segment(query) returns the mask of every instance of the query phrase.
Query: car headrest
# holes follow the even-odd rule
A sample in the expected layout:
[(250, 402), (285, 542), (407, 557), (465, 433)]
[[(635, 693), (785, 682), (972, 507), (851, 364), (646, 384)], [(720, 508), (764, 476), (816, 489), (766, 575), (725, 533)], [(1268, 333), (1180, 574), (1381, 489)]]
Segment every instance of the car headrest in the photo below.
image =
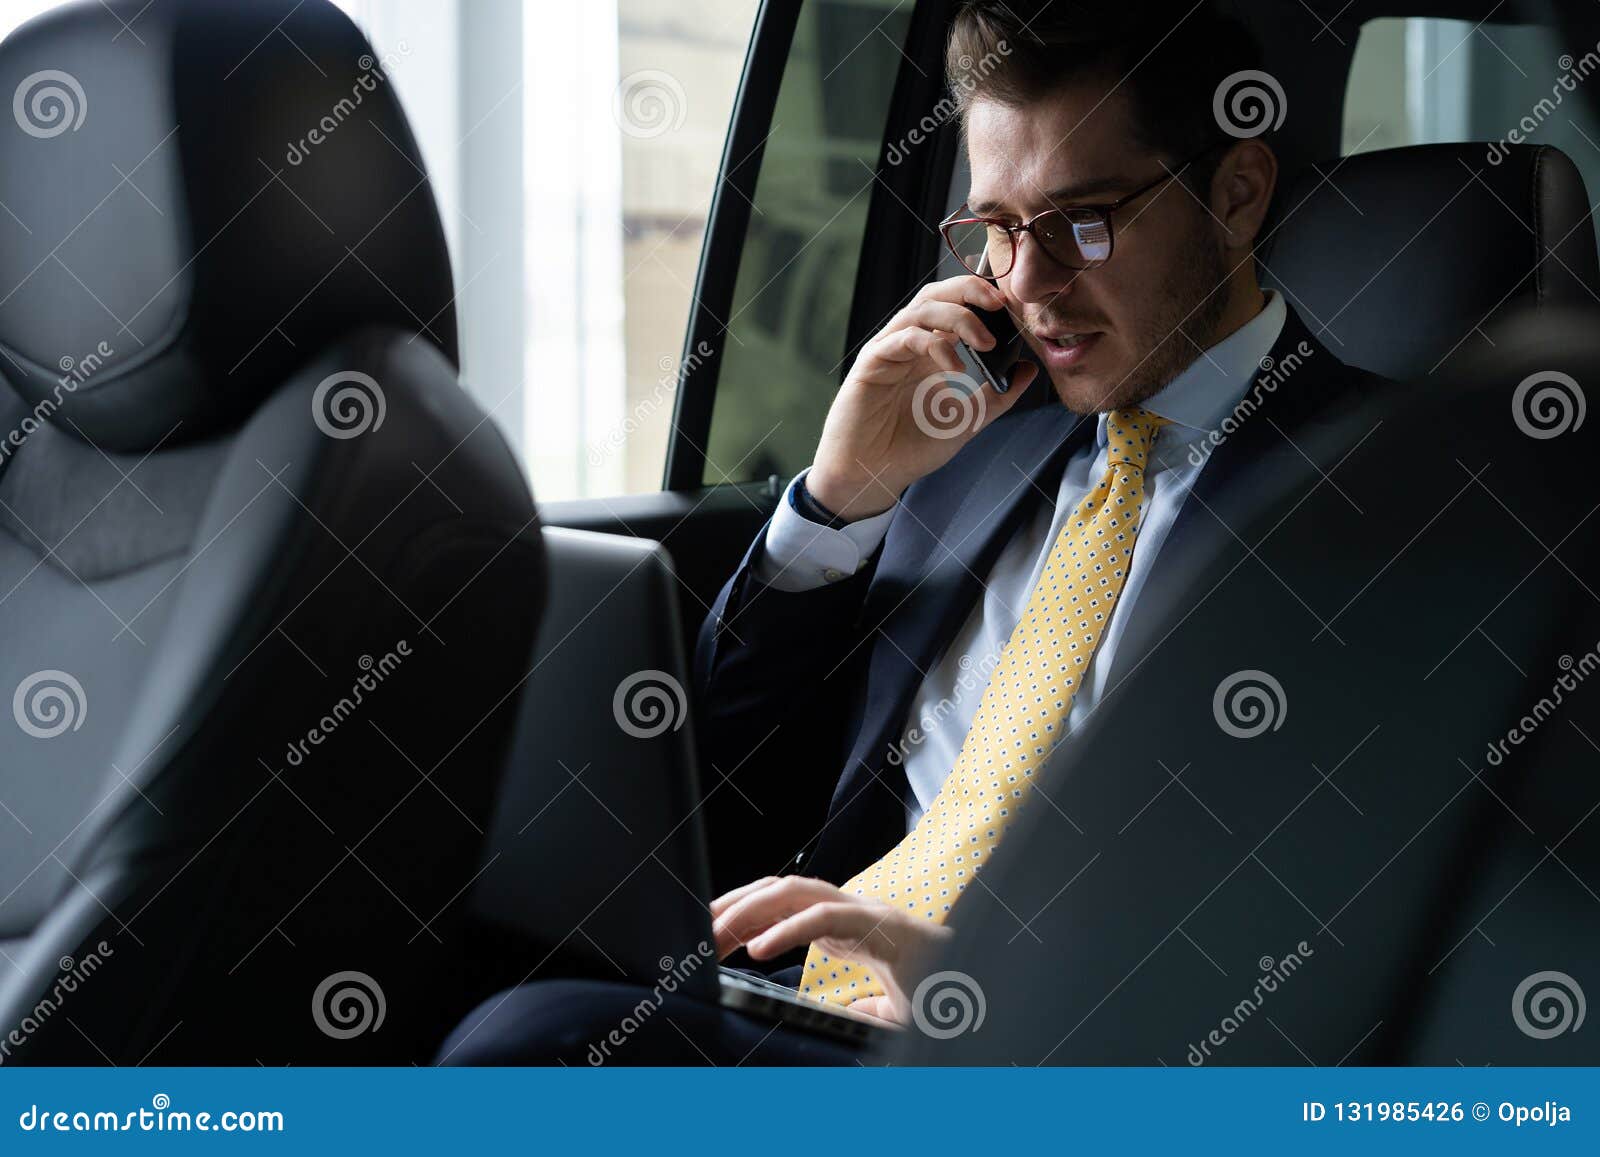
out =
[(388, 323), (418, 332), (457, 360), (450, 266), (432, 192), (385, 66), (346, 16), (326, 0), (88, 0), (45, 14), (0, 43), (0, 92), (13, 94), (13, 122), (0, 127), (0, 371), (40, 416), (107, 448), (130, 451), (201, 437), (236, 423), (317, 350), (359, 326)]
[(1551, 146), (1468, 143), (1417, 146), (1359, 154), (1315, 165), (1288, 191), (1275, 231), (1260, 248), (1263, 282), (1282, 290), (1312, 331), (1342, 361), (1394, 378), (1423, 378), (1448, 360), (1489, 350), (1484, 331), (1512, 312), (1545, 305), (1600, 304), (1596, 241), (1584, 181), (1569, 157)]

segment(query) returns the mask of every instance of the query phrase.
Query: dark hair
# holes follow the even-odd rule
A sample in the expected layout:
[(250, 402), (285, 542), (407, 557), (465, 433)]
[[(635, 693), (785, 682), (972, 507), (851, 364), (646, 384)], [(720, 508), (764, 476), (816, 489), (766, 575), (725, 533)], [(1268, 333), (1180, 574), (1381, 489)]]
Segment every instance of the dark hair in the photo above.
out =
[(1227, 145), (1235, 140), (1223, 130), (1213, 109), (1220, 85), (1235, 73), (1261, 69), (1261, 48), (1245, 23), (1220, 11), (1210, 0), (1197, 6), (1187, 0), (970, 0), (955, 15), (947, 46), (945, 68), (964, 136), (971, 103), (981, 98), (1017, 108), (1084, 79), (1101, 80), (1128, 96), (1137, 139), (1175, 165), (1215, 145), (1184, 176), (1193, 189), (1208, 188)]

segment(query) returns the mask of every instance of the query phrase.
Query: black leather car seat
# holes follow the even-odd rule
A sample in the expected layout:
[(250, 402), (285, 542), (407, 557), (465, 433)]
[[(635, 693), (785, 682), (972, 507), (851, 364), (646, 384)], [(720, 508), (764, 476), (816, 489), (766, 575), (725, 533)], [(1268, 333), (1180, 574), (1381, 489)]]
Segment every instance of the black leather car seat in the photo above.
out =
[(1491, 350), (1493, 328), (1532, 307), (1600, 306), (1600, 271), (1587, 191), (1576, 165), (1559, 149), (1539, 144), (1494, 148), (1478, 141), (1415, 146), (1353, 155), (1312, 165), (1291, 188), (1279, 193), (1276, 221), (1260, 249), (1263, 284), (1282, 290), (1316, 336), (1339, 360), (1397, 379), (1426, 379), (1456, 358), (1466, 362)]
[(113, 0), (65, 6), (24, 26), (0, 44), (0, 86), (18, 96), (0, 146), (0, 701), (0, 1035), (1, 1062), (299, 1064), (422, 1060), (481, 993), (465, 980), (464, 909), (542, 599), (544, 556), (523, 472), (491, 422), (458, 386), (451, 272), (436, 208), (403, 112), (362, 34), (325, 0)]

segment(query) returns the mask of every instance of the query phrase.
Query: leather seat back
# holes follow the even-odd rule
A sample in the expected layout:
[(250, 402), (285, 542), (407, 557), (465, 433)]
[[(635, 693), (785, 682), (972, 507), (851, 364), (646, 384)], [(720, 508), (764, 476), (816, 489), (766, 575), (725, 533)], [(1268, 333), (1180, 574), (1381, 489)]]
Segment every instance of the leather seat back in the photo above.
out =
[(1282, 290), (1316, 336), (1342, 361), (1397, 379), (1427, 378), (1455, 357), (1469, 360), (1493, 348), (1486, 333), (1527, 307), (1600, 305), (1600, 265), (1587, 191), (1577, 168), (1560, 149), (1539, 145), (1492, 146), (1480, 141), (1416, 146), (1357, 154), (1313, 165), (1277, 199), (1276, 223), (1259, 249), (1263, 283)]
[(0, 283), (0, 373), (14, 392), (0, 413), (0, 695), (13, 709), (0, 717), (0, 948), (0, 1026), (23, 1026), (2, 1059), (87, 1063), (320, 1063), (422, 1060), (479, 993), (464, 982), (466, 919), (458, 900), (475, 873), (508, 727), (541, 605), (543, 570), (536, 515), (522, 472), (493, 425), (458, 386), (450, 267), (427, 179), (394, 92), (361, 33), (329, 2), (116, 1), (66, 6), (21, 28), (0, 45), (0, 83), (18, 94), (16, 131), (0, 134)]

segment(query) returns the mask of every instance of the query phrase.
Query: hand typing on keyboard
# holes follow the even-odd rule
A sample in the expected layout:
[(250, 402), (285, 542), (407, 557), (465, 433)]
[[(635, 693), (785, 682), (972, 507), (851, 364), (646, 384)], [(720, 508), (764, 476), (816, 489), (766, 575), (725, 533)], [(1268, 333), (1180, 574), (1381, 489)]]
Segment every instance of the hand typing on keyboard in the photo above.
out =
[(766, 877), (720, 896), (710, 905), (719, 960), (743, 946), (754, 960), (770, 960), (792, 949), (814, 943), (828, 956), (870, 966), (887, 995), (865, 997), (849, 1005), (850, 1009), (904, 1025), (910, 1021), (909, 995), (921, 978), (921, 962), (952, 932), (948, 927), (918, 917), (871, 898), (850, 894), (823, 880), (799, 876)]

